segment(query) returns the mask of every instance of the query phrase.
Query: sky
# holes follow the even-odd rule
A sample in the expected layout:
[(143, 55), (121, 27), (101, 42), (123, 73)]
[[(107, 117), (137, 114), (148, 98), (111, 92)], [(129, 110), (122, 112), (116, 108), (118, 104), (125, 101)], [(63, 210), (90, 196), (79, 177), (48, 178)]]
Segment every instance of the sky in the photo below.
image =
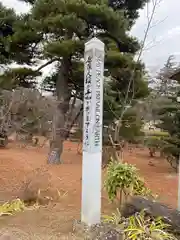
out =
[[(180, 0), (162, 0), (156, 8), (153, 19), (146, 41), (144, 50), (141, 57), (144, 62), (145, 62), (146, 66), (152, 74), (159, 70), (166, 61), (169, 55), (174, 55), (177, 62), (180, 62), (180, 11), (179, 13), (180, 5)], [(152, 13), (152, 2), (157, 0), (151, 0), (151, 3), (142, 10), (140, 12), (140, 16), (133, 28), (131, 34), (137, 37), (141, 42), (144, 37), (144, 33), (147, 29), (148, 19), (147, 15), (150, 17)], [(19, 13), (28, 11), (29, 6), (19, 1), (15, 0), (0, 0), (4, 5), (15, 9)]]

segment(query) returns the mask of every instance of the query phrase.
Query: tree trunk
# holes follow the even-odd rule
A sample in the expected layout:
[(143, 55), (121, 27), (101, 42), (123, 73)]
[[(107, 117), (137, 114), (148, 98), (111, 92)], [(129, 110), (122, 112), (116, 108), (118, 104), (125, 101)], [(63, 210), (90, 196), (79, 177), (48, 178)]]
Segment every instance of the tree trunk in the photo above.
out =
[(56, 84), (56, 91), (59, 104), (58, 105), (56, 111), (54, 115), (52, 131), (52, 138), (50, 142), (50, 151), (48, 159), (48, 163), (51, 164), (58, 164), (62, 163), (61, 155), (63, 151), (63, 143), (67, 134), (66, 123), (67, 113), (69, 108), (69, 104), (71, 96), (71, 92), (68, 87), (68, 75), (70, 64), (70, 60), (68, 59), (63, 59), (61, 63), (60, 69), (58, 77)]
[(74, 119), (71, 119), (71, 121), (69, 125), (67, 126), (67, 130), (65, 138), (66, 141), (67, 139), (70, 135), (71, 130), (74, 125), (77, 121), (80, 116), (82, 111), (83, 111), (83, 104), (81, 104), (81, 106)]

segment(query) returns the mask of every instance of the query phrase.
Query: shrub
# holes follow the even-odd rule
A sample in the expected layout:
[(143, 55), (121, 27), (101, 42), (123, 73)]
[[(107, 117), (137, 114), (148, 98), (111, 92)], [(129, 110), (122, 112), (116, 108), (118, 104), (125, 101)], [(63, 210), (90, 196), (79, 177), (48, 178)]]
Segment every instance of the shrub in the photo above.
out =
[(115, 225), (117, 230), (119, 227), (124, 233), (124, 239), (143, 240), (165, 240), (163, 239), (170, 240), (177, 240), (177, 238), (169, 232), (169, 225), (164, 223), (162, 218), (158, 217), (153, 219), (149, 217), (147, 218), (143, 210), (139, 213), (136, 213), (136, 214), (128, 218), (123, 218), (120, 213), (121, 212), (114, 213), (110, 216), (104, 216), (104, 222), (108, 222)]
[(120, 212), (118, 210), (117, 212), (112, 214), (112, 216), (104, 216), (104, 222), (113, 224), (117, 227), (115, 228), (120, 228), (124, 233), (124, 239), (143, 240), (173, 240), (177, 240), (177, 238), (171, 234), (169, 232), (169, 225), (164, 223), (161, 217), (158, 217), (153, 219), (149, 217), (146, 217), (145, 211), (141, 211), (141, 212), (129, 217), (130, 218), (124, 218), (122, 217)]
[(133, 189), (134, 195), (149, 196), (154, 197), (154, 198), (158, 196), (154, 195), (150, 189), (146, 187), (145, 183), (143, 179), (137, 176), (137, 178), (135, 182), (134, 183)]
[(106, 223), (110, 223), (114, 225), (119, 225), (121, 223), (125, 224), (124, 223), (125, 218), (123, 218), (120, 211), (119, 210), (118, 208), (116, 212), (117, 213), (112, 213), (112, 214), (111, 216), (107, 215), (104, 215), (103, 217), (103, 221)]
[(169, 133), (164, 131), (159, 131), (155, 130), (157, 131), (150, 131), (146, 132), (146, 136), (150, 137), (149, 136), (163, 137), (168, 137), (169, 135)]
[[(113, 201), (117, 198), (118, 192), (120, 195), (125, 194), (126, 197), (130, 194), (137, 195), (149, 196), (153, 196), (152, 192), (146, 187), (144, 181), (138, 175), (137, 167), (136, 169), (134, 166), (127, 163), (122, 163), (114, 161), (111, 161), (108, 166), (104, 184), (106, 190), (108, 194), (109, 200)], [(120, 200), (120, 205), (122, 205), (122, 200)]]
[(56, 177), (52, 175), (50, 171), (47, 170), (49, 169), (43, 168), (38, 168), (26, 175), (19, 192), (19, 198), (23, 200), (26, 204), (31, 205), (35, 203), (37, 203), (41, 205), (45, 205), (52, 201), (59, 201), (61, 197), (66, 195), (66, 191), (59, 191), (56, 187), (55, 183), (56, 179)]
[(173, 168), (178, 172), (179, 159), (180, 151), (180, 147), (179, 149), (180, 143), (180, 142), (178, 138), (174, 137), (168, 137), (164, 138), (164, 143), (162, 149), (162, 151), (167, 160), (170, 164), (172, 168)]
[(127, 222), (127, 227), (124, 231), (127, 239), (140, 240), (148, 239), (151, 240), (160, 240), (164, 239), (169, 240), (175, 240), (176, 238), (168, 232), (169, 225), (168, 225), (163, 222), (161, 217), (155, 218), (156, 219), (146, 218), (143, 210), (142, 212), (138, 213), (133, 216), (130, 217)]
[(149, 153), (150, 157), (154, 157), (156, 152), (159, 151), (161, 151), (162, 147), (163, 149), (164, 141), (164, 137), (160, 136), (150, 136), (146, 137), (144, 142), (145, 142), (146, 147), (148, 147), (149, 151)]
[(109, 199), (112, 201), (116, 198), (118, 191), (128, 189), (133, 185), (136, 180), (136, 168), (133, 166), (126, 163), (120, 163), (113, 161), (111, 161), (108, 166), (107, 169), (107, 173), (104, 185), (105, 185), (105, 188), (108, 194)]

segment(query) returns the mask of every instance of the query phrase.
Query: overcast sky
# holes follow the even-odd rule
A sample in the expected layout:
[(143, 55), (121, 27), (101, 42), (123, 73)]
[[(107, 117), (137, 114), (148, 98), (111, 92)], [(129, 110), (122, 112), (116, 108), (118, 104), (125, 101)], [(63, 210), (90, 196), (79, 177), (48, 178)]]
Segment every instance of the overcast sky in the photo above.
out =
[[(146, 50), (142, 53), (142, 58), (148, 68), (149, 69), (154, 72), (160, 68), (171, 54), (175, 55), (176, 60), (180, 62), (180, 11), (179, 13), (180, 7), (180, 0), (162, 0), (158, 8), (156, 8), (156, 11), (152, 25), (153, 27), (150, 29), (146, 43)], [(137, 22), (132, 31), (132, 34), (136, 36), (141, 40), (142, 40), (144, 36), (144, 32), (147, 27), (147, 7), (140, 12), (140, 17)], [(16, 0), (0, 0), (6, 6), (14, 8), (18, 13), (28, 11), (29, 7), (25, 4)], [(149, 9), (149, 15), (151, 15), (151, 4), (148, 9)]]

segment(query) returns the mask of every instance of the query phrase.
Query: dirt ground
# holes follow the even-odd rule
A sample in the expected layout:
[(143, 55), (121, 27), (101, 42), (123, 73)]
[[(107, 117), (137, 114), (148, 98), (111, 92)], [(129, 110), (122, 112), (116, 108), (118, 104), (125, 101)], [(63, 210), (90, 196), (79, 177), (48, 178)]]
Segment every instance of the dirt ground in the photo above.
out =
[[(21, 148), (10, 144), (7, 149), (0, 149), (0, 201), (3, 202), (16, 197), (22, 182), (28, 173), (30, 173), (33, 169), (45, 167), (53, 177), (53, 183), (57, 189), (67, 192), (66, 196), (61, 198), (59, 202), (48, 205), (35, 210), (27, 211), (18, 214), (12, 217), (1, 217), (0, 222), (0, 234), (7, 232), (19, 239), (28, 240), (45, 239), (49, 240), (64, 239), (76, 239), (72, 234), (72, 224), (74, 219), (80, 219), (81, 179), (81, 164), (82, 166), (81, 156), (77, 154), (77, 143), (65, 142), (64, 147), (63, 159), (64, 163), (58, 166), (50, 166), (46, 164), (46, 161), (48, 150), (47, 148), (35, 148), (31, 147), (25, 148)], [(160, 196), (162, 202), (164, 202), (174, 207), (177, 205), (177, 176), (165, 160), (159, 158), (149, 159), (147, 150), (134, 149), (131, 154), (128, 150), (124, 154), (125, 161), (134, 164), (139, 170), (141, 176), (143, 176), (148, 187)], [(109, 202), (105, 194), (103, 193), (102, 201), (103, 205), (103, 212), (113, 211), (113, 207)], [(150, 160), (153, 162), (153, 166), (148, 164)]]

